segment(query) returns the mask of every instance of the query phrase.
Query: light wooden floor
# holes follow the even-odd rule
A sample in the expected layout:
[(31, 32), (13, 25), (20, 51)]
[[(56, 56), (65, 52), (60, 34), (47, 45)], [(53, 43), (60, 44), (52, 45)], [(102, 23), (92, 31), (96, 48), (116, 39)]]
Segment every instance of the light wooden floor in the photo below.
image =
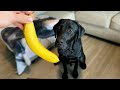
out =
[[(83, 70), (79, 69), (79, 79), (120, 79), (120, 46), (115, 45), (104, 41), (102, 40), (97, 39), (86, 35), (85, 34), (82, 38), (84, 51), (86, 55), (87, 60), (86, 61), (87, 65), (87, 69), (85, 70)], [(60, 71), (60, 69), (59, 65), (55, 66), (51, 63), (49, 63), (44, 60), (40, 60), (31, 65), (29, 69), (29, 72), (24, 72), (22, 75), (18, 76), (16, 72), (16, 66), (14, 56), (14, 54), (12, 54), (7, 50), (5, 46), (0, 39), (0, 79), (23, 79), (30, 78), (47, 79), (59, 79), (61, 74), (61, 73), (57, 71)], [(58, 55), (56, 49), (52, 50), (52, 51)]]

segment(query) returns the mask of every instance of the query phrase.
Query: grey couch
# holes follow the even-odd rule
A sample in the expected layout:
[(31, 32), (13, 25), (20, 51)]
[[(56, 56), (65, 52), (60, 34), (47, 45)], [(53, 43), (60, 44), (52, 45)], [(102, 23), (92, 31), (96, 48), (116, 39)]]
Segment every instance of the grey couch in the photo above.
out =
[(113, 42), (120, 43), (120, 12), (118, 11), (77, 11), (76, 13), (75, 11), (75, 16), (77, 21), (85, 28), (87, 34), (88, 34), (101, 38), (108, 40)]

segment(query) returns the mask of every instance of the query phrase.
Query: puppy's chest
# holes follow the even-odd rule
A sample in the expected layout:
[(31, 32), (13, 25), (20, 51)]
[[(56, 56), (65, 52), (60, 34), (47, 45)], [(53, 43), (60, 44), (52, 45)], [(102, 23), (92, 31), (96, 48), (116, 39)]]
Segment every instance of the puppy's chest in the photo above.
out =
[(69, 51), (69, 48), (66, 52), (66, 56), (71, 58), (80, 56), (80, 49), (76, 50), (74, 49), (70, 49)]

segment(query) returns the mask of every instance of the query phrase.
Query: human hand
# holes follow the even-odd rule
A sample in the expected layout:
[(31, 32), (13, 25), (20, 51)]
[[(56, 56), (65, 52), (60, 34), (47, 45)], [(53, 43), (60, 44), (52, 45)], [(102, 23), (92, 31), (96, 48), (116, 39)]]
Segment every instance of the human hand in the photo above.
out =
[(28, 15), (34, 13), (31, 11), (0, 11), (0, 27), (6, 27), (12, 24), (14, 24), (15, 25), (21, 29), (23, 29), (23, 24), (28, 23), (34, 20), (33, 19), (30, 15), (29, 17)]
[[(15, 19), (20, 21), (15, 22), (14, 25), (15, 25), (21, 29), (23, 29), (23, 24), (26, 23), (30, 23), (28, 22), (33, 21), (34, 18), (32, 14), (33, 14), (33, 11), (16, 11), (16, 14), (22, 15), (23, 16), (19, 16), (18, 15), (19, 19), (16, 17), (17, 18)], [(28, 19), (24, 19), (28, 17), (29, 17)], [(24, 16), (25, 15), (27, 16)], [(28, 16), (29, 15), (31, 16)], [(22, 18), (23, 17), (23, 20)], [(31, 17), (33, 18), (30, 18)]]

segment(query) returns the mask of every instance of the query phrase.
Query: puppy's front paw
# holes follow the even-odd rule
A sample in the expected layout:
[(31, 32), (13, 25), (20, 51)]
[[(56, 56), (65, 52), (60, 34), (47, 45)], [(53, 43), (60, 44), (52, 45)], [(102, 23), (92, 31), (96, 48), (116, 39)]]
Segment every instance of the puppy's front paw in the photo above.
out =
[(62, 75), (62, 79), (68, 79), (68, 77), (67, 73), (63, 73)]
[(75, 77), (75, 79), (78, 78), (78, 72), (77, 71), (73, 71), (72, 75), (74, 79)]

